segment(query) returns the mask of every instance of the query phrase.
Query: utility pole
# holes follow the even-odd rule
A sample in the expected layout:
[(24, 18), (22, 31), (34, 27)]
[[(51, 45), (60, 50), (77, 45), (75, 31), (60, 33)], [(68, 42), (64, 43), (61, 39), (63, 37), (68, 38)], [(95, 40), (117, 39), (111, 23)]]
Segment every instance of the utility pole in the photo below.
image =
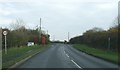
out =
[(55, 35), (53, 35), (53, 41), (55, 41)]
[(108, 39), (108, 50), (110, 50), (110, 36)]
[(42, 33), (41, 28), (41, 17), (40, 19), (40, 32), (39, 30), (40, 38), (40, 44), (41, 42), (41, 33), (42, 35), (41, 31)]
[(69, 41), (69, 31), (68, 33), (68, 43)]
[(48, 29), (47, 31), (47, 36), (48, 34)]

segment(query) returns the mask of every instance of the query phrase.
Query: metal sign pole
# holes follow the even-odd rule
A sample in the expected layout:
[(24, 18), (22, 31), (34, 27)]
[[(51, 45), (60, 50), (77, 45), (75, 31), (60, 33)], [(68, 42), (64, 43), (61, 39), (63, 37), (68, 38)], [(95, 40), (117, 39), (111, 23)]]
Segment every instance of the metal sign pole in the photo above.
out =
[(6, 39), (7, 31), (3, 31), (3, 35), (5, 36), (5, 54), (7, 54), (7, 43)]
[(7, 54), (7, 47), (6, 38), (6, 34), (5, 36), (5, 54)]

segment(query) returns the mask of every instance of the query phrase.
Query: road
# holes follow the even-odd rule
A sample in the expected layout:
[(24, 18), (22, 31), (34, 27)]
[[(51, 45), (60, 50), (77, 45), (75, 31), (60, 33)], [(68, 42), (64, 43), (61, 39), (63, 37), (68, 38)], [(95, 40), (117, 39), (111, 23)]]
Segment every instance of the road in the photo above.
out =
[(118, 68), (118, 66), (109, 62), (103, 60), (89, 55), (84, 53), (77, 50), (72, 47), (70, 46), (72, 45), (60, 44), (52, 44), (50, 48), (46, 49), (45, 51), (40, 53), (36, 55), (30, 59), (28, 60), (20, 66), (17, 68), (81, 68), (79, 69), (88, 68)]

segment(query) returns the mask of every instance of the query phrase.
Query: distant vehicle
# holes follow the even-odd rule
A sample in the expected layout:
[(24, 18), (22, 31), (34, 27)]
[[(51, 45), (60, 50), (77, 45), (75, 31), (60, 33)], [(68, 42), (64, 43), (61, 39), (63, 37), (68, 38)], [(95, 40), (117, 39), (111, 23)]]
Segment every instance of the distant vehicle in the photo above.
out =
[(29, 42), (28, 41), (27, 46), (33, 46), (34, 44), (34, 42)]
[(64, 44), (67, 44), (67, 42), (68, 41), (64, 40)]

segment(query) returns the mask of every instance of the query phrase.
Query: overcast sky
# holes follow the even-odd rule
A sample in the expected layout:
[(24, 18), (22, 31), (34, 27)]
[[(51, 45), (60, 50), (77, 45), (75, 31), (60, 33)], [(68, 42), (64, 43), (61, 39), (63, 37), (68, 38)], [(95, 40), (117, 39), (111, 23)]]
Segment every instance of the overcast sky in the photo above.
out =
[(29, 28), (35, 28), (38, 24), (39, 26), (39, 19), (42, 18), (42, 29), (46, 31), (48, 30), (48, 32), (50, 35), (51, 40), (55, 39), (56, 40), (67, 40), (68, 32), (70, 32), (70, 38), (76, 36), (80, 35), (87, 30), (91, 29), (94, 27), (99, 27), (105, 29), (105, 30), (109, 28), (113, 23), (118, 14), (118, 0), (39, 0), (33, 1), (35, 0), (30, 0), (28, 3), (27, 0), (21, 1), (23, 0), (10, 0), (12, 1), (6, 0), (2, 0), (4, 1), (0, 1), (0, 27), (5, 27), (9, 28), (10, 27), (10, 23), (16, 19), (16, 18), (20, 18), (24, 20), (25, 23), (26, 21), (26, 27)]

